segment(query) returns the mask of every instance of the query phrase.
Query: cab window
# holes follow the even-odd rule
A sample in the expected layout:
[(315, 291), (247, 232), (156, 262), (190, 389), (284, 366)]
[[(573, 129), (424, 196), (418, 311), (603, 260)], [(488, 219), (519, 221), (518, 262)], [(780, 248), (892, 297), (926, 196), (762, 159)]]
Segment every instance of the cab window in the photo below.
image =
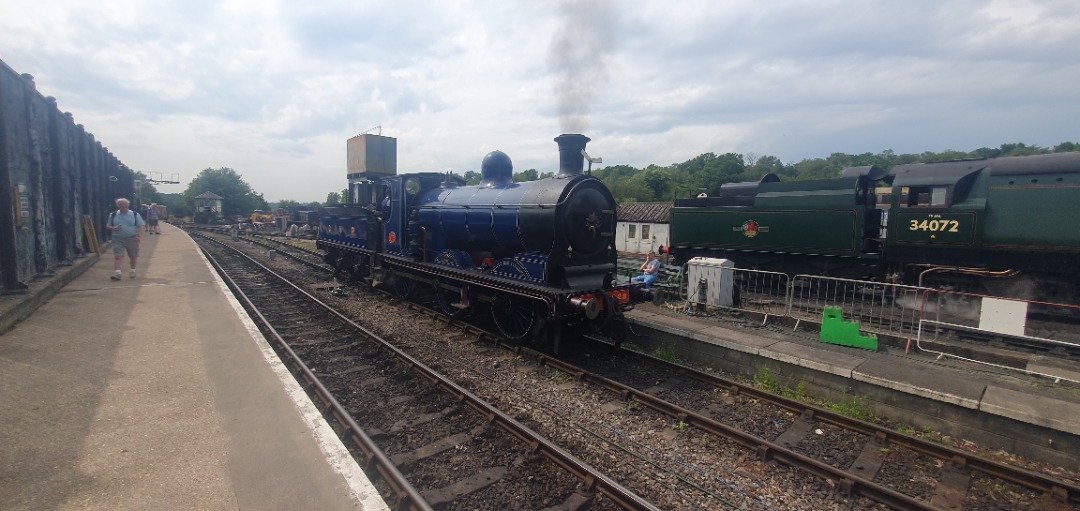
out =
[(944, 207), (948, 206), (948, 186), (912, 186), (912, 187), (901, 187), (900, 204), (901, 207)]

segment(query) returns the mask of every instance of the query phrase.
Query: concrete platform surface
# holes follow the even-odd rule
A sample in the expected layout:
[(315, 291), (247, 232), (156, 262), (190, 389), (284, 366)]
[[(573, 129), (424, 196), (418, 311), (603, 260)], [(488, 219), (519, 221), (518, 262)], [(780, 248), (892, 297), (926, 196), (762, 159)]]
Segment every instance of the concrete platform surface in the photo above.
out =
[[(137, 278), (112, 281), (112, 253), (81, 259), (54, 277), (71, 281), (0, 338), (0, 508), (7, 510), (69, 509), (136, 510), (245, 510), (296, 509), (381, 510), (388, 508), (325, 421), (208, 266), (192, 240), (175, 226), (163, 225), (163, 235), (144, 235)], [(31, 285), (31, 294), (0, 299), (0, 314), (14, 314), (19, 302), (39, 299), (32, 294), (49, 286)]]

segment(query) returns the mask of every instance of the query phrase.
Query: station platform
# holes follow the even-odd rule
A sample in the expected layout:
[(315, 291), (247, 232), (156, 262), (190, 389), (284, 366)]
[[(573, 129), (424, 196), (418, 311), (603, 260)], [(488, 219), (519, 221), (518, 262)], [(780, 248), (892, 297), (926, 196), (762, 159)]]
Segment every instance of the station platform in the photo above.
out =
[(71, 509), (146, 510), (253, 510), (286, 509), (387, 510), (385, 503), (314, 406), (185, 233), (165, 223), (161, 235), (143, 235), (137, 278), (128, 278), (126, 258), (123, 280), (112, 281), (113, 257), (107, 245), (104, 254), (85, 257), (49, 276), (32, 282), (28, 293), (0, 297), (0, 473), (0, 508), (7, 510)]
[[(1080, 387), (1074, 383), (1029, 376), (1016, 372), (915, 351), (882, 345), (875, 351), (820, 342), (815, 333), (793, 331), (789, 326), (770, 325), (719, 314), (709, 317), (684, 314), (676, 309), (647, 304), (626, 313), (635, 334), (625, 340), (649, 351), (662, 347), (679, 353), (680, 358), (752, 379), (767, 366), (774, 378), (794, 388), (802, 382), (810, 395), (839, 402), (862, 398), (878, 417), (888, 417), (918, 431), (926, 427), (945, 434), (1072, 470), (1080, 470)], [(1079, 364), (1046, 356), (1032, 356), (1027, 369), (1040, 373), (1055, 372), (1073, 380), (1080, 379)]]

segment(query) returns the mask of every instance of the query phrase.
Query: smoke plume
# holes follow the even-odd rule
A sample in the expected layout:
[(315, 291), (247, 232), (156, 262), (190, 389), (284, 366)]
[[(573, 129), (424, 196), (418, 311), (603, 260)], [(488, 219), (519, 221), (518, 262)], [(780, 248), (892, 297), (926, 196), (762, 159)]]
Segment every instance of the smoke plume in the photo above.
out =
[(550, 48), (549, 65), (555, 77), (554, 89), (562, 133), (584, 133), (589, 123), (589, 108), (599, 89), (608, 80), (608, 63), (611, 57), (615, 34), (615, 16), (614, 3), (610, 0), (564, 0), (558, 5), (562, 23), (555, 35)]

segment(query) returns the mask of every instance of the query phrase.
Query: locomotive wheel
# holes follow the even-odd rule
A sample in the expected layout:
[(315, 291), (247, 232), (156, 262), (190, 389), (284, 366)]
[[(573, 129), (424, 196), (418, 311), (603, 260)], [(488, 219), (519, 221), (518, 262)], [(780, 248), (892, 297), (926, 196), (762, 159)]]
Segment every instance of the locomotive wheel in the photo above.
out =
[(334, 277), (339, 277), (346, 280), (350, 277), (348, 270), (350, 255), (341, 254), (334, 257), (330, 263), (334, 270)]
[(444, 289), (435, 284), (435, 293), (437, 304), (441, 312), (451, 317), (456, 317), (465, 313), (469, 308), (465, 307), (461, 307), (461, 292)]
[(530, 333), (536, 321), (536, 314), (533, 307), (532, 301), (524, 298), (509, 296), (498, 296), (491, 305), (492, 319), (504, 337), (513, 340), (520, 340)]
[(416, 287), (416, 282), (413, 280), (399, 275), (394, 277), (393, 282), (393, 289), (396, 296), (403, 300), (409, 299), (415, 291)]
[(354, 280), (361, 280), (369, 275), (368, 270), (367, 259), (365, 256), (353, 255), (348, 261), (347, 272)]

